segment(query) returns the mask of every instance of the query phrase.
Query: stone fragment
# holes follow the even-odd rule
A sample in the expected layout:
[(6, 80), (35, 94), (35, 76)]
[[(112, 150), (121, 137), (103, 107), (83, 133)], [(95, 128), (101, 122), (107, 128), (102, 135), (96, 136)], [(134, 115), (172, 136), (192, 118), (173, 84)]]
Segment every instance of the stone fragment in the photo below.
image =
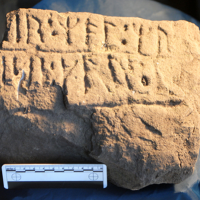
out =
[[(170, 183), (178, 183), (185, 179), (192, 174), (199, 150), (200, 75), (200, 44), (199, 29), (194, 24), (184, 21), (153, 21), (130, 17), (111, 17), (90, 13), (59, 13), (48, 10), (26, 9), (21, 9), (7, 13), (7, 33), (0, 52), (0, 163), (92, 163), (101, 162), (106, 164), (108, 168), (108, 177), (111, 182), (119, 186), (133, 190), (139, 189), (151, 184)], [(19, 83), (24, 69), (25, 77), (19, 85)]]

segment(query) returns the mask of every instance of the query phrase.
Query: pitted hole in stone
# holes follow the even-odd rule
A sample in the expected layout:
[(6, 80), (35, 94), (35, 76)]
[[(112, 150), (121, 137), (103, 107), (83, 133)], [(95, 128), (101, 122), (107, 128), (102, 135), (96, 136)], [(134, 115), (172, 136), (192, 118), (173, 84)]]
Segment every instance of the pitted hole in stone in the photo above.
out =
[(66, 68), (65, 61), (62, 57), (62, 66), (64, 70)]
[(17, 58), (15, 56), (13, 59), (14, 73), (16, 77), (19, 73), (19, 71), (16, 66), (17, 64)]
[(139, 66), (142, 66), (143, 68), (144, 64), (143, 62), (138, 63), (141, 65)]
[(124, 45), (128, 44), (127, 43), (126, 39), (123, 39), (121, 43)]
[(149, 81), (147, 77), (145, 76), (143, 76), (141, 80), (141, 81), (143, 85), (144, 86), (148, 86), (149, 85)]
[(55, 80), (53, 80), (51, 85), (53, 86), (56, 85)]
[(128, 29), (128, 25), (125, 24), (124, 27), (124, 31), (127, 31)]
[(108, 56), (108, 59), (113, 59), (114, 58), (110, 53)]
[(132, 65), (128, 65), (128, 69), (132, 71), (134, 70), (134, 67)]
[(14, 68), (14, 74), (17, 76), (19, 73), (20, 72), (16, 69), (18, 68)]
[(40, 50), (40, 49), (39, 45), (36, 45), (36, 50)]
[(169, 95), (174, 95), (174, 92), (170, 90), (169, 91)]
[(39, 29), (37, 30), (38, 34), (41, 34), (41, 30)]
[(50, 66), (51, 70), (54, 70), (55, 66), (54, 68), (54, 62), (52, 62)]
[(52, 33), (52, 36), (54, 36), (58, 35), (58, 32), (54, 30)]
[(52, 19), (49, 19), (48, 22), (49, 25), (52, 26), (52, 21), (53, 23)]

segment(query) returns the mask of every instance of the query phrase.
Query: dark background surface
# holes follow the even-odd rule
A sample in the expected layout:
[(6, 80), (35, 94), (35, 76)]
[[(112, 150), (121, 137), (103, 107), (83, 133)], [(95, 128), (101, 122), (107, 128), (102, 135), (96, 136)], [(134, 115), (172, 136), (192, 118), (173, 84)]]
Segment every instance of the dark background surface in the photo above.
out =
[[(175, 8), (180, 10), (186, 13), (199, 20), (200, 22), (200, 0), (154, 0), (156, 1), (164, 4)], [(25, 8), (29, 8), (34, 6), (36, 4), (42, 0), (15, 0), (17, 3), (17, 7)], [(0, 1), (5, 2), (3, 3), (8, 2), (8, 0), (2, 0)], [(12, 1), (13, 0), (9, 0), (10, 1)]]
[(156, 1), (172, 7), (184, 12), (200, 21), (200, 0), (154, 0)]
[[(154, 0), (156, 1), (164, 4), (175, 8), (180, 10), (186, 13), (199, 20), (200, 22), (200, 0)], [(42, 0), (15, 0), (17, 1), (17, 5), (18, 7), (27, 8), (32, 7), (36, 4)], [(3, 0), (2, 1), (6, 2), (9, 0)]]

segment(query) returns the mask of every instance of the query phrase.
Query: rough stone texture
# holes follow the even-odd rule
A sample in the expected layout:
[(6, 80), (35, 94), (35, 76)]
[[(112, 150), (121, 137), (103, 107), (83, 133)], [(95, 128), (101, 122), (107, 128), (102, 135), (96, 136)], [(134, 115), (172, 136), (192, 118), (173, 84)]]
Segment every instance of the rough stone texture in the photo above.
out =
[[(106, 164), (108, 168), (108, 179), (116, 185), (134, 190), (151, 184), (168, 183), (178, 183), (192, 174), (199, 150), (199, 127), (200, 63), (199, 59), (200, 45), (199, 29), (193, 24), (185, 21), (152, 21), (136, 18), (109, 17), (90, 13), (58, 13), (54, 11), (29, 9), (22, 9), (8, 13), (7, 18), (7, 39), (3, 42), (0, 55), (0, 163), (60, 162), (65, 163), (71, 162), (82, 163), (101, 162)], [(19, 81), (22, 75), (22, 70), (25, 70), (25, 77), (19, 90), (19, 98), (17, 101), (17, 90)]]

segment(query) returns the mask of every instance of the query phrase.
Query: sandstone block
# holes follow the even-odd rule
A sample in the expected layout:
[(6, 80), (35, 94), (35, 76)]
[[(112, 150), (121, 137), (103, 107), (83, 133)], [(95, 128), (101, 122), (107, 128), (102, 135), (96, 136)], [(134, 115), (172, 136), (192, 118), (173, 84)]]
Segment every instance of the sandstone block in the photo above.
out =
[[(194, 24), (184, 21), (153, 21), (130, 17), (111, 17), (90, 13), (59, 13), (48, 10), (26, 9), (20, 9), (7, 14), (7, 32), (0, 51), (0, 163), (7, 163), (46, 163), (50, 162), (73, 163), (87, 163), (102, 162), (108, 166), (108, 177), (110, 181), (119, 186), (134, 190), (153, 184), (166, 183), (178, 183), (185, 179), (192, 174), (199, 150), (200, 78), (200, 44), (199, 29)], [(23, 69), (25, 76), (22, 80)]]

